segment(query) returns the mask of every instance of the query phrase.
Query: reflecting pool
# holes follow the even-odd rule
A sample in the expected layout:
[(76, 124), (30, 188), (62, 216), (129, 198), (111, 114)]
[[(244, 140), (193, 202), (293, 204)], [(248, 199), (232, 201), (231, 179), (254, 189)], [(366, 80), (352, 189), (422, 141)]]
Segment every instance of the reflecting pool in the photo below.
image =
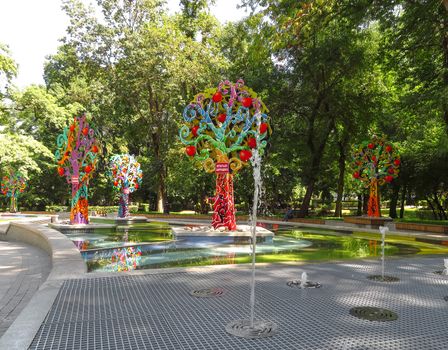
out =
[[(78, 233), (66, 234), (80, 250), (87, 264), (89, 271), (127, 271), (137, 269), (143, 269), (208, 265), (249, 263), (251, 259), (251, 245), (237, 244), (223, 244), (208, 242), (189, 242), (181, 240), (174, 240), (171, 231), (171, 226), (164, 223), (145, 223), (118, 227), (114, 230), (99, 230), (83, 234)], [(358, 232), (351, 234), (344, 234), (331, 231), (303, 229), (294, 229), (275, 226), (267, 228), (275, 232), (275, 236), (272, 243), (265, 243), (257, 244), (257, 262), (277, 263), (295, 261), (336, 260), (376, 257), (380, 257), (381, 252), (380, 234), (373, 234)], [(418, 241), (413, 238), (389, 235), (386, 240), (385, 254), (389, 256), (420, 254), (448, 254), (448, 247), (444, 245)]]

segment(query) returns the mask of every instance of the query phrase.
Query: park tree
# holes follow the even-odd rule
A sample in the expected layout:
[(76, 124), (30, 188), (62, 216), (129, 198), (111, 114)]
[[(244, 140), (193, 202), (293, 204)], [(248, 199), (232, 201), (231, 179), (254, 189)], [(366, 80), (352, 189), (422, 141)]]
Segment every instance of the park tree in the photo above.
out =
[(3, 98), (5, 95), (5, 91), (8, 87), (11, 82), (12, 78), (14, 78), (17, 74), (17, 65), (10, 55), (10, 52), (7, 46), (1, 43), (0, 44), (0, 98)]
[(346, 1), (244, 1), (251, 6), (260, 5), (264, 7), (264, 14), (272, 19), (266, 24), (271, 26), (272, 40), (280, 76), (282, 83), (277, 94), (279, 107), (276, 111), (283, 116), (282, 125), (289, 125), (282, 132), (285, 139), (299, 140), (290, 146), (300, 161), (297, 172), (306, 188), (299, 215), (304, 217), (308, 212), (311, 198), (316, 191), (323, 171), (326, 148), (334, 133), (338, 132), (336, 138), (341, 145), (341, 166), (338, 196), (342, 197), (346, 154), (349, 143), (348, 135), (352, 137), (354, 126), (362, 110), (366, 116), (362, 120), (367, 120), (372, 113), (370, 100), (373, 89), (368, 86), (376, 84), (373, 75), (366, 74), (372, 67), (372, 61), (375, 56), (371, 31), (364, 19), (365, 13), (361, 6), (348, 7)]
[[(168, 171), (166, 161), (168, 150), (175, 140), (176, 121), (175, 116), (182, 107), (184, 101), (199, 88), (219, 79), (220, 71), (225, 65), (225, 61), (221, 55), (219, 47), (214, 37), (219, 29), (219, 23), (210, 17), (207, 21), (200, 21), (206, 28), (201, 28), (202, 40), (198, 41), (186, 35), (184, 30), (181, 15), (169, 16), (164, 13), (162, 2), (142, 0), (134, 1), (96, 1), (105, 21), (98, 21), (94, 14), (76, 0), (64, 1), (64, 8), (71, 19), (64, 45), (74, 49), (66, 49), (67, 54), (57, 58), (53, 63), (58, 63), (60, 59), (73, 58), (69, 51), (74, 50), (87, 80), (94, 80), (103, 84), (107, 99), (100, 98), (96, 122), (110, 138), (123, 141), (120, 146), (117, 142), (105, 147), (107, 151), (119, 148), (121, 152), (128, 151), (138, 154), (150, 153), (156, 175), (151, 185), (155, 184), (157, 195), (157, 209), (163, 212), (166, 200), (166, 179)], [(55, 71), (49, 67), (48, 73)]]
[(448, 132), (448, 104), (446, 96), (448, 95), (448, 17), (447, 2), (443, 0), (413, 1), (403, 1), (388, 0), (380, 2), (373, 2), (373, 6), (369, 10), (373, 18), (378, 20), (384, 37), (383, 54), (385, 66), (397, 74), (397, 83), (407, 87), (406, 93), (402, 98), (402, 108), (407, 110), (410, 114), (417, 113), (437, 118), (444, 123)]

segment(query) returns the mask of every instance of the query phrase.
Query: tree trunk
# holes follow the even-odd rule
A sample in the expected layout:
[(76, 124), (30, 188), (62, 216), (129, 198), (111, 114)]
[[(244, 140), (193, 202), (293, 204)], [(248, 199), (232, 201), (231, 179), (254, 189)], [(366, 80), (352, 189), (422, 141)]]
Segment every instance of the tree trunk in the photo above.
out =
[(235, 208), (234, 205), (233, 176), (232, 174), (228, 173), (216, 173), (216, 192), (213, 205), (214, 211), (212, 219), (212, 225), (215, 230), (221, 227), (225, 227), (230, 231), (236, 230)]
[(400, 219), (404, 218), (405, 206), (406, 190), (406, 186), (404, 186), (402, 191), (401, 200), (400, 215)]
[(396, 218), (398, 217), (397, 212), (398, 196), (399, 198), (400, 185), (399, 185), (394, 182), (392, 183), (393, 191), (392, 196), (390, 204), (389, 216), (392, 218)]
[(433, 193), (434, 199), (434, 201), (437, 207), (439, 214), (440, 220), (448, 220), (446, 213), (444, 209), (439, 200), (436, 192)]
[(436, 211), (435, 210), (435, 209), (430, 200), (429, 197), (426, 197), (427, 202), (429, 206), (433, 213), (433, 216), (435, 220), (438, 220), (439, 218)]
[(10, 201), (10, 213), (16, 213), (17, 211), (17, 203), (15, 195), (15, 193), (12, 193)]
[(297, 216), (300, 218), (307, 217), (311, 199), (313, 194), (318, 175), (320, 171), (321, 162), (326, 144), (330, 133), (333, 128), (333, 124), (330, 122), (327, 132), (317, 150), (314, 149), (314, 145), (309, 149), (312, 153), (312, 160), (310, 170), (310, 175), (305, 195), (301, 207)]
[(335, 210), (335, 217), (342, 217), (342, 202), (344, 187), (344, 183), (345, 171), (346, 161), (345, 146), (342, 142), (338, 142), (339, 150), (339, 158), (338, 162), (339, 168), (339, 174), (337, 188), (337, 196)]
[(118, 217), (123, 218), (129, 217), (130, 216), (129, 211), (129, 188), (123, 188), (122, 192), (120, 196), (119, 206)]
[(378, 188), (378, 182), (376, 178), (375, 178), (371, 180), (370, 187), (370, 191), (368, 205), (368, 216), (371, 217), (381, 217), (381, 213)]
[(369, 195), (366, 193), (364, 193), (363, 196), (363, 208), (362, 213), (363, 215), (367, 215), (368, 211), (368, 205)]
[(70, 224), (89, 224), (88, 215), (88, 206), (87, 195), (88, 187), (83, 183), (79, 184), (79, 180), (76, 176), (72, 178), (72, 196), (71, 205)]
[[(448, 15), (444, 12), (442, 7), (440, 7), (440, 13), (443, 19), (439, 26), (442, 40), (441, 45), (443, 57), (443, 84), (446, 88), (448, 85)], [(442, 110), (443, 116), (446, 126), (447, 134), (448, 132), (448, 103), (447, 99), (442, 99)], [(448, 0), (444, 0), (443, 3), (445, 6), (445, 8), (448, 12)]]
[(157, 196), (157, 211), (161, 213), (165, 213), (166, 191), (165, 182), (166, 178), (165, 175), (166, 171), (164, 162), (161, 156), (161, 152), (160, 147), (161, 144), (160, 135), (157, 128), (152, 134), (153, 146), (157, 172), (158, 173)]
[(165, 205), (165, 179), (162, 168), (159, 171), (159, 180), (157, 192), (157, 211), (161, 213), (164, 213)]
[(304, 198), (300, 209), (297, 215), (297, 217), (302, 218), (308, 215), (308, 212), (311, 199), (313, 193), (316, 180), (314, 176), (313, 177), (308, 184)]
[(359, 216), (362, 216), (363, 212), (363, 196), (362, 194), (358, 194), (358, 199), (357, 214), (355, 215)]

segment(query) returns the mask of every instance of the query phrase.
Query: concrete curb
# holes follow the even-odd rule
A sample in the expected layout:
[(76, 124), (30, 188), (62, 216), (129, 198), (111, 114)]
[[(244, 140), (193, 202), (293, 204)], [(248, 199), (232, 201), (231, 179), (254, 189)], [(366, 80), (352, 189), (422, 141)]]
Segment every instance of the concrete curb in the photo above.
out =
[(41, 225), (37, 225), (33, 222), (29, 223), (19, 223), (11, 222), (5, 234), (0, 235), (2, 240), (24, 242), (38, 247), (46, 251), (50, 256), (52, 263), (52, 269), (47, 279), (40, 287), (16, 319), (4, 334), (0, 340), (0, 349), (27, 349), (30, 345), (52, 305), (65, 279), (76, 278), (83, 278), (87, 271), (87, 267), (83, 260), (79, 251), (69, 239), (59, 232)]

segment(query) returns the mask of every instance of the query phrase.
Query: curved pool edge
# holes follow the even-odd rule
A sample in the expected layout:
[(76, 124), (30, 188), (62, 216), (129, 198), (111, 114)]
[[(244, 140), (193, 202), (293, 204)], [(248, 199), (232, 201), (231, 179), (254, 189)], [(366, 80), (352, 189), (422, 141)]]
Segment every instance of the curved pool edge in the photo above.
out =
[(60, 232), (44, 226), (40, 223), (32, 222), (11, 222), (8, 227), (5, 233), (0, 234), (0, 239), (7, 241), (15, 241), (24, 242), (42, 249), (49, 254), (51, 261), (51, 270), (46, 280), (40, 287), (12, 324), (0, 339), (0, 349), (27, 349), (30, 345), (49, 311), (64, 281), (68, 279), (83, 278), (87, 273), (87, 267), (82, 258), (80, 253), (71, 241)]

